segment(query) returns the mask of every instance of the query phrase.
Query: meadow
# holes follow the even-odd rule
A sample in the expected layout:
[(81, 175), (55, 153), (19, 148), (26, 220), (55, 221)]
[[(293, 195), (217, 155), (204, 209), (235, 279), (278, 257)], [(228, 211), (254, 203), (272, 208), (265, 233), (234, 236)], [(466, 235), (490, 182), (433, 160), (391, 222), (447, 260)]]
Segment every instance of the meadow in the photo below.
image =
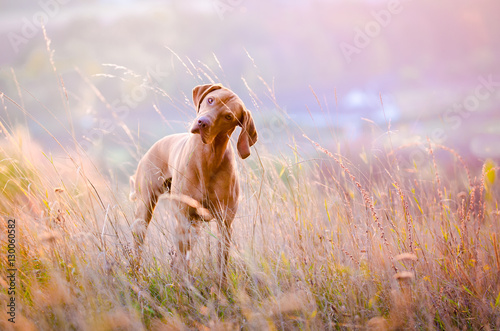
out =
[(454, 167), (445, 171), (434, 158), (440, 147), (429, 144), (428, 161), (419, 168), (397, 169), (398, 158), (371, 156), (363, 172), (347, 160), (318, 146), (318, 159), (308, 160), (262, 155), (252, 164), (239, 163), (244, 195), (235, 224), (228, 283), (221, 287), (216, 265), (215, 250), (218, 234), (211, 224), (202, 226), (191, 267), (191, 281), (171, 270), (170, 263), (173, 253), (172, 220), (168, 213), (168, 201), (163, 203), (149, 229), (140, 269), (131, 268), (133, 257), (130, 244), (130, 224), (133, 220), (132, 204), (126, 200), (127, 189), (115, 186), (88, 161), (82, 158), (61, 162), (45, 154), (27, 138), (2, 128), (1, 167), (0, 177), (2, 214), (0, 237), (2, 253), (1, 270), (7, 270), (7, 219), (16, 219), (16, 324), (7, 322), (6, 305), (9, 299), (6, 272), (2, 272), (0, 325), (3, 330), (59, 330), (284, 329), (497, 329), (500, 325), (500, 258), (498, 210), (498, 185), (495, 179), (496, 166), (490, 161), (477, 172), (469, 170), (459, 155), (445, 149), (456, 160)]
[[(487, 160), (480, 166), (463, 159), (457, 151), (425, 139), (417, 144), (393, 144), (390, 130), (385, 134), (389, 143), (380, 148), (361, 150), (356, 161), (346, 157), (335, 144), (323, 146), (299, 131), (294, 133), (293, 140), (309, 146), (315, 152), (307, 154), (297, 145), (282, 146), (290, 153), (272, 153), (256, 146), (249, 161), (238, 160), (243, 196), (233, 227), (233, 235), (227, 283), (222, 283), (216, 267), (218, 233), (214, 224), (202, 224), (188, 275), (172, 271), (171, 260), (175, 254), (172, 217), (167, 199), (162, 200), (149, 227), (140, 266), (136, 265), (131, 243), (134, 204), (128, 200), (128, 183), (113, 177), (114, 169), (103, 169), (98, 160), (79, 148), (77, 138), (68, 144), (52, 137), (62, 152), (57, 155), (48, 152), (32, 138), (27, 130), (2, 121), (0, 153), (0, 251), (0, 294), (1, 300), (0, 329), (5, 330), (277, 330), (397, 330), (410, 329), (433, 330), (492, 330), (500, 328), (500, 231), (498, 199), (500, 195), (495, 161)], [(21, 105), (2, 94), (1, 101), (6, 112), (25, 111)], [(10, 321), (8, 302), (15, 301), (15, 324)], [(9, 252), (10, 239), (15, 242), (15, 250)], [(60, 84), (62, 99), (69, 98)], [(11, 268), (16, 269), (14, 278), (8, 278)], [(48, 137), (51, 131), (41, 126)]]

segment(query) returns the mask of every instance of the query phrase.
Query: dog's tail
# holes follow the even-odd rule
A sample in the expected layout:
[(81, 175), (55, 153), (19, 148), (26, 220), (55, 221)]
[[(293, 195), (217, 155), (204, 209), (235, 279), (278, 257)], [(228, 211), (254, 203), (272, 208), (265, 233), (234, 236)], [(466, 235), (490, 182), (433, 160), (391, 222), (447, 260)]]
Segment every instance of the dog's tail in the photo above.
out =
[(130, 191), (129, 200), (132, 201), (136, 201), (137, 199), (137, 193), (135, 187), (135, 180), (134, 176), (130, 176), (129, 182), (130, 184)]

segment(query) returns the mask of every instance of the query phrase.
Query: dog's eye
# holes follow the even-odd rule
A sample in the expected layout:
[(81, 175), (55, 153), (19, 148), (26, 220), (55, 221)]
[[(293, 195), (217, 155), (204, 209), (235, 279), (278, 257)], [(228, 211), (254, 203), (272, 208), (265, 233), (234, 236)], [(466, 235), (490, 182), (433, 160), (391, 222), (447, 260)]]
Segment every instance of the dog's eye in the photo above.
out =
[(232, 120), (233, 116), (230, 114), (229, 114), (225, 116), (226, 120), (229, 120), (227, 121)]
[(214, 100), (213, 98), (209, 97), (207, 100), (208, 104), (211, 104), (209, 105), (213, 104)]

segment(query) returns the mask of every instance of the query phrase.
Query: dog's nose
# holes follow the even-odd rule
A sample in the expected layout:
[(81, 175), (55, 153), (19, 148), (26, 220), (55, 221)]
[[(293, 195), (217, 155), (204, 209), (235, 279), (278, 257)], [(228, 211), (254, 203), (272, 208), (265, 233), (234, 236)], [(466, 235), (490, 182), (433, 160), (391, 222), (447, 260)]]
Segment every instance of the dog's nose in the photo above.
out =
[(199, 128), (205, 129), (204, 128), (208, 127), (209, 123), (208, 117), (207, 119), (205, 116), (203, 116), (198, 119), (198, 124)]

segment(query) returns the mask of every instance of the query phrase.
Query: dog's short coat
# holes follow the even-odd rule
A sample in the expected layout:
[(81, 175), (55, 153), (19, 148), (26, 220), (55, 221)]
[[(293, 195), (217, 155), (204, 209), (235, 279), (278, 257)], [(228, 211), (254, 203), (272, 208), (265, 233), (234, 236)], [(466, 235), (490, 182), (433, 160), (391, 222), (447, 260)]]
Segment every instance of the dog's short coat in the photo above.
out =
[[(193, 90), (193, 101), (198, 114), (189, 133), (176, 134), (167, 136), (155, 143), (139, 162), (135, 175), (130, 178), (131, 190), (131, 199), (139, 199), (135, 214), (136, 222), (142, 223), (147, 227), (151, 219), (159, 197), (163, 193), (170, 192), (177, 221), (177, 241), (181, 260), (186, 263), (191, 247), (190, 225), (196, 226), (197, 221), (210, 221), (212, 217), (216, 219), (221, 235), (219, 246), (219, 265), (224, 277), (229, 252), (231, 233), (231, 224), (238, 208), (239, 186), (235, 155), (229, 138), (237, 126), (242, 127), (237, 144), (238, 155), (245, 160), (250, 154), (250, 148), (257, 140), (257, 134), (252, 116), (238, 96), (230, 90), (218, 84), (196, 86)], [(143, 242), (146, 231), (135, 231), (134, 236), (137, 249)], [(199, 212), (205, 209), (210, 213)]]

